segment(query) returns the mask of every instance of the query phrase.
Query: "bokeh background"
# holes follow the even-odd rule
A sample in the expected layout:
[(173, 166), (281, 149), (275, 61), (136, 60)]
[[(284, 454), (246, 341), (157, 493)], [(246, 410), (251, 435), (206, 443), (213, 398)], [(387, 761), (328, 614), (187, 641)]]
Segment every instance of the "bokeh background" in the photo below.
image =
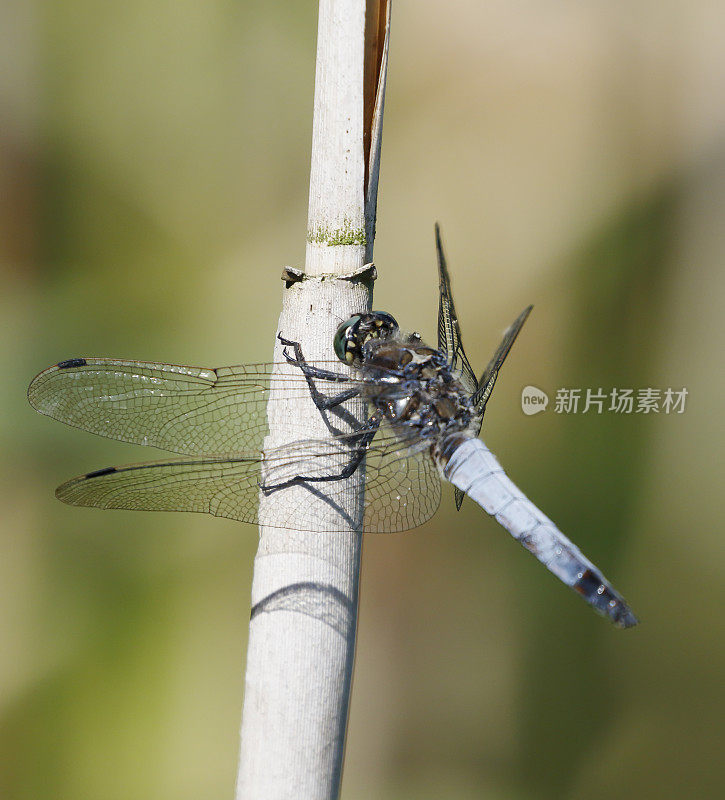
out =
[[(468, 502), (457, 515), (449, 491), (436, 518), (416, 532), (366, 540), (358, 648), (343, 791), (345, 800), (716, 797), (722, 794), (725, 693), (725, 535), (723, 523), (723, 303), (725, 247), (725, 22), (719, 1), (469, 0), (395, 0), (378, 215), (376, 304), (433, 340), (437, 312), (432, 222), (442, 221), (467, 348), (477, 368), (483, 368), (508, 323), (531, 301), (536, 305), (488, 406), (484, 436), (512, 476), (611, 577), (643, 619), (640, 627), (623, 633), (597, 617)], [(303, 2), (9, 1), (0, 24), (0, 240), (0, 797), (16, 800), (104, 800), (230, 798), (235, 778), (252, 564), (257, 537), (254, 528), (204, 516), (97, 512), (61, 506), (52, 489), (72, 474), (154, 455), (70, 429), (34, 414), (25, 401), (26, 385), (39, 369), (70, 356), (102, 355), (214, 366), (269, 358), (281, 301), (281, 266), (303, 264), (316, 32), (316, 2)], [(528, 383), (554, 394), (558, 387), (688, 388), (683, 415), (522, 415), (519, 392)]]

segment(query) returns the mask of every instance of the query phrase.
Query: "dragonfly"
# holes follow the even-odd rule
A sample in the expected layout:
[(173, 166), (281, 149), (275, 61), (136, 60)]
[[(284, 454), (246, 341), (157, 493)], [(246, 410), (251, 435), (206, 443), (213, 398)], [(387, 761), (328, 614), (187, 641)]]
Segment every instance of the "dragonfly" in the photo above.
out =
[[(331, 344), (337, 360), (307, 362), (300, 344), (279, 334), (285, 362), (250, 364), (212, 369), (159, 363), (83, 357), (64, 360), (40, 373), (29, 386), (28, 399), (36, 411), (69, 425), (113, 439), (159, 448), (178, 455), (167, 460), (101, 469), (71, 479), (56, 489), (56, 497), (71, 505), (113, 509), (204, 512), (236, 520), (298, 530), (319, 530), (319, 522), (302, 499), (293, 503), (265, 503), (264, 515), (259, 513), (260, 500), (302, 486), (335, 507), (352, 475), (364, 477), (364, 506), (361, 519), (343, 519), (339, 529), (379, 533), (402, 531), (419, 526), (434, 514), (440, 503), (442, 478), (454, 486), (457, 509), (467, 494), (557, 577), (619, 628), (633, 627), (638, 621), (626, 602), (596, 567), (511, 480), (480, 437), (485, 410), (502, 366), (533, 307), (527, 307), (510, 326), (480, 378), (476, 376), (463, 347), (440, 230), (436, 224), (435, 235), (439, 281), (438, 347), (428, 347), (417, 333), (404, 334), (393, 317), (385, 312), (357, 313), (340, 325)], [(286, 418), (288, 442), (265, 448), (269, 415), (275, 403), (310, 397), (329, 427), (329, 435), (313, 439), (296, 436), (294, 420)], [(364, 400), (367, 416), (343, 430), (329, 421), (331, 415), (345, 416), (348, 400)]]

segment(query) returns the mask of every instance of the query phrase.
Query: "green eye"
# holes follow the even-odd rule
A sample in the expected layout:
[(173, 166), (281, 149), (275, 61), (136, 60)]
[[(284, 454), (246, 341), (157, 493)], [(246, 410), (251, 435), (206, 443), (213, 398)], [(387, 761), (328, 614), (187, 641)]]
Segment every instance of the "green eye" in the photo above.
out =
[(333, 344), (335, 353), (340, 360), (345, 363), (349, 363), (347, 357), (347, 343), (350, 338), (351, 329), (360, 321), (361, 315), (355, 315), (339, 326), (335, 335)]

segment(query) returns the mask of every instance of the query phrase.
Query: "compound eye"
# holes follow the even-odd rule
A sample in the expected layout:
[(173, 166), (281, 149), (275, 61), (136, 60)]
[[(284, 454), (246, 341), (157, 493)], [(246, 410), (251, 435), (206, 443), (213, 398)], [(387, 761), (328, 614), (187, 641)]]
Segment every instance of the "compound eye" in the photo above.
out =
[(361, 315), (354, 315), (339, 326), (334, 338), (334, 347), (335, 353), (340, 361), (349, 365), (352, 364), (355, 358), (357, 347), (355, 339), (355, 332), (361, 318)]
[(398, 326), (397, 322), (393, 316), (386, 312), (373, 312), (370, 316), (376, 329), (384, 336), (389, 336), (393, 334), (398, 330)]

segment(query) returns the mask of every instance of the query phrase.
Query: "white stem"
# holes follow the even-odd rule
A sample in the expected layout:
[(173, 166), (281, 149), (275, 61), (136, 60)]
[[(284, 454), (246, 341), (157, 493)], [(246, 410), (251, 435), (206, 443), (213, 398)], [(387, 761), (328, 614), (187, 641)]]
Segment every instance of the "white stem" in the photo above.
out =
[[(363, 508), (363, 482), (360, 469), (347, 482), (344, 497), (336, 496), (337, 510), (304, 487), (292, 487), (260, 499), (260, 544), (255, 562), (238, 780), (236, 800), (332, 800), (339, 795), (354, 655), (361, 546), (360, 522)], [(363, 129), (373, 127), (372, 120), (364, 120), (365, 0), (320, 0), (307, 246), (305, 276), (286, 288), (278, 329), (286, 338), (300, 342), (307, 361), (333, 360), (332, 340), (339, 322), (371, 306), (371, 271), (362, 269), (373, 244), (365, 238), (374, 204), (366, 199)], [(310, 398), (303, 397), (290, 402), (275, 402), (265, 449), (290, 440), (288, 420), (295, 419), (295, 438), (318, 438), (330, 433)], [(288, 510), (292, 521), (302, 508), (306, 517), (315, 516), (320, 533), (265, 527), (273, 503), (275, 516)], [(370, 181), (378, 181), (379, 125), (371, 147)], [(345, 405), (360, 420), (365, 413), (361, 403)], [(283, 362), (280, 342), (275, 343), (275, 362)], [(376, 116), (382, 120), (382, 98)], [(324, 530), (346, 530), (332, 535)], [(384, 86), (384, 74), (376, 86)]]

